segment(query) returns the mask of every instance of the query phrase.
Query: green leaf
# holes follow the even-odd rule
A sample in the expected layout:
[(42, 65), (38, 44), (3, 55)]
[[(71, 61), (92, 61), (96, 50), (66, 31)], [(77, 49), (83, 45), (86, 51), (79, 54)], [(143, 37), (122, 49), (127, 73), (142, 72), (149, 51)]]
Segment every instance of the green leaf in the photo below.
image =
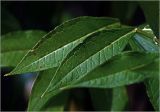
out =
[(90, 91), (91, 97), (95, 111), (122, 111), (124, 110), (128, 100), (127, 96), (127, 92), (125, 87), (115, 87), (117, 88), (109, 89), (97, 89), (93, 88), (95, 89), (91, 88)]
[[(152, 62), (158, 58), (158, 54), (156, 53), (146, 53), (132, 52), (128, 52), (126, 53), (120, 54), (114, 57), (101, 66), (96, 69), (92, 71), (87, 75), (80, 80), (75, 83), (71, 84), (68, 81), (68, 85), (58, 88), (57, 89), (57, 90), (51, 92), (47, 92), (42, 98), (46, 98), (47, 95), (50, 94), (54, 95), (58, 93), (56, 92), (59, 91), (75, 87), (87, 87), (106, 88), (110, 88), (117, 87), (125, 85), (127, 85), (142, 81), (148, 77), (154, 77), (153, 73), (154, 74), (157, 74), (159, 69), (158, 66), (156, 68), (155, 66), (158, 65), (158, 61)], [(118, 104), (114, 106), (113, 110), (117, 110), (124, 105), (118, 105)], [(121, 102), (122, 104), (124, 103), (125, 105), (125, 102)], [(101, 108), (96, 107), (99, 109)]]
[(49, 69), (45, 71), (40, 72), (40, 73), (37, 78), (32, 89), (31, 95), (29, 100), (28, 111), (36, 111), (40, 110), (47, 111), (63, 111), (67, 100), (68, 94), (68, 93), (69, 92), (65, 91), (59, 94), (52, 98), (52, 94), (49, 95), (45, 97), (41, 98), (41, 96), (48, 85), (51, 79), (53, 74), (56, 70), (56, 68), (51, 68), (53, 69)]
[(137, 2), (133, 1), (128, 2), (124, 1), (120, 1), (122, 2), (113, 2), (111, 3), (111, 7), (109, 8), (111, 8), (110, 12), (112, 15), (112, 17), (119, 18), (122, 23), (129, 24), (133, 18), (134, 15), (138, 6)]
[(141, 8), (142, 8), (146, 19), (152, 29), (153, 29), (154, 33), (157, 37), (157, 39), (160, 35), (158, 35), (159, 33), (159, 1), (146, 1), (148, 2), (144, 1), (141, 1), (140, 4)]
[(41, 110), (44, 111), (56, 111), (61, 112), (59, 111), (64, 112), (66, 109), (68, 97), (68, 91), (64, 91), (58, 94), (54, 97), (49, 99), (49, 100), (44, 106)]
[(159, 92), (160, 94), (159, 85), (159, 79), (160, 81), (159, 76), (157, 73), (157, 77), (150, 78), (145, 81), (145, 83), (148, 95), (150, 100), (154, 107), (156, 111), (159, 111), (160, 105), (159, 100), (160, 102)]
[[(153, 39), (154, 36), (150, 36), (153, 38), (151, 39), (152, 38), (147, 38), (148, 35), (147, 34), (142, 36), (142, 35), (143, 34), (139, 35), (134, 38), (131, 39), (133, 39), (132, 42), (134, 43), (130, 44), (133, 50), (135, 50), (139, 51), (139, 50), (147, 52), (155, 52), (159, 53), (159, 45), (157, 44), (156, 43)], [(159, 81), (160, 79), (158, 78), (159, 74), (158, 76), (159, 73), (157, 72), (152, 74), (157, 75), (157, 77), (149, 78), (145, 81), (145, 84), (148, 95), (152, 104), (154, 108), (154, 109), (158, 111), (159, 110), (158, 108), (160, 107), (159, 104), (160, 98), (159, 100), (159, 95), (158, 93), (160, 92), (159, 89)], [(158, 72), (159, 70), (159, 60), (157, 60), (157, 65), (156, 63), (151, 65), (152, 66), (147, 66), (149, 67), (145, 69), (146, 74), (149, 74), (149, 71), (147, 70), (152, 69), (156, 69), (156, 67)], [(146, 33), (149, 31), (145, 31)], [(144, 37), (145, 35), (145, 39)]]
[(53, 78), (49, 86), (47, 91), (51, 91), (57, 89), (55, 88), (60, 88), (64, 86), (68, 85), (78, 80), (86, 75), (91, 71), (97, 67), (101, 64), (108, 60), (113, 56), (119, 54), (124, 48), (128, 42), (128, 41), (132, 36), (135, 32), (133, 29), (134, 28), (115, 28), (111, 29), (105, 29), (94, 34), (87, 38), (84, 43), (77, 47), (71, 52), (60, 66)]
[(8, 10), (3, 7), (1, 9), (1, 18), (2, 16), (1, 21), (1, 34), (5, 34), (12, 31), (20, 30), (21, 28), (20, 24), (16, 18), (15, 19), (14, 15), (11, 14)]
[(89, 90), (91, 97), (92, 104), (95, 111), (109, 111), (111, 107), (112, 101), (112, 89), (101, 89), (95, 88), (97, 89), (94, 88), (90, 88)]
[(9, 74), (7, 75), (18, 74), (28, 72), (33, 72), (43, 70), (54, 67), (57, 67), (70, 51), (85, 40), (89, 36), (97, 32), (106, 28), (107, 27), (111, 27), (120, 26), (118, 20), (116, 19), (100, 17), (101, 18), (93, 17), (80, 17), (73, 19), (64, 23), (57, 27), (38, 42), (36, 46), (31, 50), (30, 51), (16, 68)]
[[(64, 88), (77, 87), (88, 87), (107, 88), (111, 88), (119, 86), (127, 85), (143, 81), (145, 79), (148, 77), (151, 77), (155, 75), (153, 74), (158, 74), (158, 67), (152, 67), (150, 66), (158, 65), (158, 62), (152, 62), (158, 58), (158, 53), (151, 53), (127, 52), (129, 53), (124, 53), (120, 55), (115, 56), (115, 57), (101, 66), (96, 69), (92, 71), (87, 75), (79, 80), (73, 85), (68, 85), (68, 87), (64, 87)], [(131, 61), (128, 61), (129, 60)]]
[(6, 34), (1, 36), (1, 55), (0, 53), (1, 61), (1, 65), (0, 65), (1, 67), (16, 66), (18, 63), (23, 57), (34, 45), (45, 33), (45, 32), (38, 30), (29, 30), (27, 31), (17, 31)]
[(111, 111), (124, 111), (125, 109), (125, 107), (128, 101), (128, 97), (127, 93), (126, 88), (122, 86), (123, 87), (119, 87), (113, 88), (112, 103)]

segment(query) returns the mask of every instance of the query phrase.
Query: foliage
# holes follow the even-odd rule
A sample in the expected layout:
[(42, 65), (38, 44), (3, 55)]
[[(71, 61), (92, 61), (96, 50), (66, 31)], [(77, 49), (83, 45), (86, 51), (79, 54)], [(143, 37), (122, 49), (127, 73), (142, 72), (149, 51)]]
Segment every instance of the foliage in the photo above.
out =
[[(1, 66), (14, 66), (15, 68), (5, 76), (20, 74), (28, 72), (33, 72), (40, 71), (38, 76), (34, 84), (30, 98), (28, 108), (29, 111), (34, 110), (64, 110), (68, 98), (68, 90), (72, 88), (101, 88), (100, 91), (90, 90), (91, 96), (100, 92), (108, 97), (113, 96), (109, 99), (103, 99), (102, 106), (97, 104), (97, 98), (92, 96), (95, 110), (124, 110), (127, 103), (126, 85), (142, 82), (145, 82), (147, 92), (152, 103), (156, 110), (158, 110), (158, 92), (157, 94), (158, 81), (156, 77), (158, 77), (158, 70), (159, 56), (158, 54), (159, 46), (153, 41), (154, 35), (150, 28), (146, 26), (137, 28), (128, 26), (121, 25), (117, 19), (96, 17), (79, 17), (63, 23), (47, 34), (41, 31), (20, 31), (6, 34), (2, 36), (2, 51), (1, 56), (2, 60)], [(147, 27), (151, 32), (146, 31)], [(19, 64), (16, 63), (20, 60)]]
[[(33, 86), (29, 101), (27, 111), (60, 111), (69, 110), (68, 105), (71, 104), (70, 98), (72, 90), (79, 88), (85, 89), (87, 88), (91, 100), (91, 104), (96, 111), (125, 111), (128, 107), (129, 96), (126, 87), (131, 84), (144, 83), (148, 97), (155, 110), (158, 111), (160, 107), (159, 88), (159, 51), (158, 28), (159, 24), (157, 20), (158, 16), (158, 5), (159, 1), (151, 2), (142, 2), (123, 2), (119, 5), (117, 1), (112, 4), (110, 13), (114, 13), (110, 16), (119, 18), (120, 20), (114, 18), (104, 17), (100, 17), (82, 16), (72, 19), (74, 16), (66, 11), (65, 10), (59, 19), (61, 13), (54, 12), (54, 15), (51, 21), (54, 26), (62, 22), (64, 22), (59, 25), (53, 30), (49, 32), (38, 30), (22, 30), (19, 22), (9, 11), (2, 7), (2, 18), (1, 55), (0, 53), (1, 61), (1, 68), (6, 67), (13, 67), (15, 68), (11, 71), (4, 76), (17, 76), (26, 73), (32, 72), (38, 74)], [(134, 19), (134, 13), (139, 6), (143, 10), (146, 20), (149, 25), (145, 24), (136, 27), (124, 25), (124, 23), (129, 25), (132, 19)], [(79, 93), (74, 95), (82, 99), (84, 93)], [(61, 5), (59, 4), (53, 9), (61, 11)]]

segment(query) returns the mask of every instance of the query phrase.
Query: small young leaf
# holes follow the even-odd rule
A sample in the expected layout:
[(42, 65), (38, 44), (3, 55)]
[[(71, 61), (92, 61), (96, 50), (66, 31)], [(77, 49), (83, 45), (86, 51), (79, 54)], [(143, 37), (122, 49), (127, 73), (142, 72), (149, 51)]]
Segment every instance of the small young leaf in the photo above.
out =
[(7, 75), (9, 75), (18, 74), (28, 72), (33, 72), (48, 69), (48, 68), (57, 67), (70, 51), (74, 48), (81, 43), (90, 35), (98, 31), (110, 26), (110, 27), (119, 25), (119, 23), (117, 19), (107, 18), (99, 17), (101, 18), (93, 17), (79, 17), (72, 20), (66, 22), (55, 28), (56, 29), (50, 32), (39, 41), (25, 57), (11, 73)]
[(17, 31), (6, 34), (1, 36), (1, 55), (0, 53), (1, 60), (1, 64), (0, 66), (3, 67), (14, 66), (14, 68), (23, 57), (34, 45), (45, 33), (45, 32), (38, 30), (29, 30), (27, 31)]

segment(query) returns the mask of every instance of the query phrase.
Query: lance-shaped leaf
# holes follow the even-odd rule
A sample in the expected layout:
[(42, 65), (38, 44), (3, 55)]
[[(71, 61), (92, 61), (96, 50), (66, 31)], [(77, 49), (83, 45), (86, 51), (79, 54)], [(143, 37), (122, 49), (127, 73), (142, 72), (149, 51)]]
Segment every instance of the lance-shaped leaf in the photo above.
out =
[[(158, 74), (158, 66), (155, 67), (155, 65), (158, 65), (158, 61), (156, 60), (158, 57), (158, 53), (143, 53), (130, 52), (119, 55), (115, 57), (111, 60), (107, 62), (101, 66), (94, 70), (84, 77), (75, 83), (66, 87), (63, 88), (78, 87), (78, 86), (83, 87), (90, 87), (107, 88), (111, 88), (119, 86), (127, 85), (143, 81), (145, 78), (155, 76), (155, 74)], [(157, 61), (154, 61), (155, 60)]]
[(9, 33), (1, 36), (1, 55), (0, 53), (1, 61), (1, 67), (16, 66), (18, 63), (23, 57), (36, 43), (45, 33), (44, 31), (36, 30), (29, 30), (27, 31), (18, 31)]
[[(41, 110), (44, 105), (46, 105), (46, 104), (50, 98), (52, 98), (56, 97), (56, 95), (64, 89), (68, 89), (74, 87), (89, 87), (106, 88), (115, 87), (123, 85), (126, 85), (141, 81), (148, 77), (154, 73), (158, 73), (158, 66), (157, 68), (153, 67), (159, 63), (155, 62), (157, 63), (150, 63), (157, 57), (158, 57), (158, 54), (151, 53), (142, 53), (130, 52), (132, 53), (127, 53), (121, 54), (115, 57), (108, 62), (107, 62), (106, 66), (103, 65), (97, 68), (98, 70), (95, 69), (95, 70), (87, 75), (89, 77), (85, 77), (76, 83), (71, 85), (67, 85), (66, 87), (60, 88), (55, 91), (47, 93), (42, 97), (41, 97), (43, 93), (50, 81), (53, 76), (51, 74), (52, 74), (57, 70), (52, 68), (49, 74), (51, 75), (50, 76), (46, 75), (44, 71), (44, 73), (42, 77), (44, 77), (36, 80), (39, 82), (35, 83), (32, 93), (33, 91), (30, 101), (28, 110)], [(116, 110), (123, 106), (124, 105), (119, 105), (119, 107), (118, 104), (112, 107), (116, 107), (118, 108), (113, 108), (111, 109)], [(128, 74), (124, 74), (120, 72), (123, 71), (128, 71)], [(134, 71), (135, 75), (131, 72), (130, 74), (129, 70)], [(85, 83), (88, 81), (93, 81), (93, 83)], [(149, 63), (151, 64), (149, 64), (145, 66), (148, 62)], [(111, 69), (114, 67), (115, 67), (113, 70)], [(127, 70), (129, 69), (127, 68), (133, 68), (131, 69)], [(97, 79), (98, 79), (98, 81), (94, 81)], [(123, 62), (127, 62), (126, 64)], [(86, 79), (88, 78), (89, 80)], [(142, 61), (143, 59), (143, 63)]]
[[(159, 46), (157, 41), (155, 39), (153, 34), (152, 36), (148, 34), (147, 36), (148, 31), (143, 30), (146, 32), (146, 35), (145, 35), (141, 33), (139, 35), (135, 35), (135, 36), (136, 37), (132, 38), (132, 42), (130, 42), (130, 44), (133, 50), (135, 50), (139, 51), (139, 50), (147, 52), (155, 52), (159, 53)], [(156, 77), (150, 78), (145, 81), (145, 84), (148, 95), (151, 102), (154, 108), (154, 109), (158, 111), (160, 106), (158, 105), (160, 105), (159, 101), (160, 101), (159, 95), (158, 93), (160, 92), (159, 89), (159, 81), (160, 79), (157, 77), (159, 77), (159, 73), (155, 73)], [(146, 70), (147, 73), (148, 69), (154, 68), (158, 68), (159, 66), (159, 60), (157, 60), (157, 64), (153, 65), (152, 65), (147, 69)], [(148, 73), (149, 75), (149, 72)]]
[(49, 69), (45, 71), (40, 72), (38, 76), (35, 81), (34, 85), (32, 89), (31, 95), (29, 100), (28, 111), (36, 111), (40, 110), (47, 111), (63, 111), (67, 100), (68, 94), (68, 93), (69, 92), (65, 91), (59, 94), (52, 98), (52, 95), (49, 95), (46, 97), (41, 98), (41, 96), (45, 90), (49, 83), (51, 79), (53, 74), (56, 70), (56, 68), (51, 68), (53, 69)]
[(28, 72), (33, 72), (48, 69), (48, 68), (57, 67), (70, 51), (85, 40), (88, 36), (92, 34), (101, 30), (106, 27), (113, 27), (118, 25), (119, 26), (118, 20), (117, 19), (107, 18), (99, 17), (101, 18), (93, 17), (80, 17), (66, 22), (55, 28), (56, 29), (50, 32), (40, 40), (24, 58), (13, 71), (9, 74), (8, 75), (14, 74), (18, 74)]
[(94, 34), (87, 38), (84, 43), (83, 43), (77, 47), (71, 52), (60, 66), (53, 78), (47, 90), (45, 91), (51, 91), (57, 88), (60, 88), (66, 85), (68, 85), (81, 78), (88, 74), (88, 73), (97, 67), (101, 64), (108, 60), (113, 56), (119, 54), (124, 48), (128, 42), (129, 39), (134, 35), (135, 31), (133, 28), (114, 28), (112, 29), (105, 29)]

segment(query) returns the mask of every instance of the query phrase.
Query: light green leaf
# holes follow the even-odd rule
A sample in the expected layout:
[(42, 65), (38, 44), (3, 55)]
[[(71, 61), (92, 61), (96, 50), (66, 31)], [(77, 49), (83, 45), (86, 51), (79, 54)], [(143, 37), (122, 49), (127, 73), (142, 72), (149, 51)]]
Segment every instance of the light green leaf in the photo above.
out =
[(48, 95), (48, 96), (41, 98), (41, 96), (48, 85), (51, 79), (53, 74), (56, 70), (56, 68), (51, 68), (53, 69), (49, 69), (45, 71), (40, 72), (36, 80), (35, 81), (34, 85), (32, 89), (31, 95), (29, 100), (28, 111), (36, 111), (40, 110), (47, 111), (63, 111), (67, 100), (68, 94), (68, 92), (66, 91), (64, 91), (52, 98), (52, 94)]
[(0, 53), (1, 61), (1, 67), (14, 66), (16, 66), (18, 63), (29, 50), (30, 49), (34, 46), (34, 45), (45, 33), (45, 32), (38, 30), (30, 30), (26, 31), (17, 31), (6, 34), (1, 36), (1, 55)]
[(91, 71), (100, 65), (108, 60), (113, 56), (119, 54), (124, 48), (128, 42), (129, 39), (134, 35), (135, 31), (133, 28), (114, 28), (112, 29), (105, 29), (94, 34), (87, 38), (87, 40), (79, 46), (77, 47), (71, 52), (60, 66), (53, 78), (49, 86), (47, 91), (50, 91), (69, 85), (85, 76), (86, 75)]
[(120, 26), (118, 20), (116, 19), (102, 17), (96, 18), (98, 17), (80, 17), (73, 19), (62, 24), (49, 33), (44, 37), (36, 44), (34, 48), (32, 48), (18, 66), (9, 74), (7, 75), (18, 74), (28, 72), (33, 72), (43, 70), (54, 67), (57, 67), (70, 51), (85, 40), (87, 37), (95, 33), (108, 27)]

